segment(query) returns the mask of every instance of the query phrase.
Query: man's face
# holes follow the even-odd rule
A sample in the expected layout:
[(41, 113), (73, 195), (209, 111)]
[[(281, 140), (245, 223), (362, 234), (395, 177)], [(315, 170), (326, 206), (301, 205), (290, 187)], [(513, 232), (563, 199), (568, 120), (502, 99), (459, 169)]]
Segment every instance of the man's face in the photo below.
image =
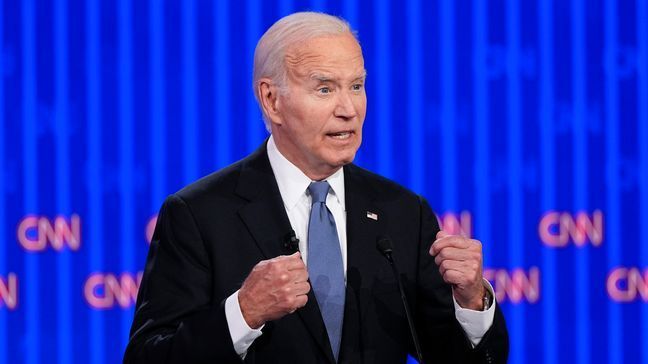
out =
[(364, 62), (360, 46), (351, 34), (318, 37), (289, 48), (286, 57), (287, 81), (287, 93), (278, 96), (276, 105), (277, 115), (272, 124), (272, 130), (277, 145), (282, 154), (312, 179), (318, 180), (325, 178), (344, 165), (352, 162), (362, 140), (362, 128), (366, 112), (365, 75)]

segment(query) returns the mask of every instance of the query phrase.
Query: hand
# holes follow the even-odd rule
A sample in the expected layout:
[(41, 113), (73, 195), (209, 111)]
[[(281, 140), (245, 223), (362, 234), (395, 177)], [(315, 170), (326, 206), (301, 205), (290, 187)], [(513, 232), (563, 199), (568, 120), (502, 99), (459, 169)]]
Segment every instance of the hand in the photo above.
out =
[(275, 320), (293, 312), (307, 304), (307, 293), (311, 290), (308, 281), (308, 272), (299, 252), (287, 256), (279, 256), (272, 259), (259, 262), (252, 270), (244, 282), (238, 294), (239, 303), (243, 317), (249, 326), (255, 329), (260, 327), (268, 321)]
[(438, 231), (435, 242), (431, 246), (429, 253), (435, 257), (435, 261), (444, 280), (453, 286), (453, 294), (457, 302), (461, 307), (481, 311), (483, 307), (483, 303), (484, 287), (482, 279), (482, 264), (483, 260), (481, 243), (477, 240), (473, 239), (469, 239), (459, 235), (450, 235), (443, 231)]

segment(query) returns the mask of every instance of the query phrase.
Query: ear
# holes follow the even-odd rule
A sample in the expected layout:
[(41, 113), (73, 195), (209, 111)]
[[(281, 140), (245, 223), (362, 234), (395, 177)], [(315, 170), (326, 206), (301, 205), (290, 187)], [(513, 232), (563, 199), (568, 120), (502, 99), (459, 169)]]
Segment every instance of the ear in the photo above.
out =
[(277, 125), (281, 125), (281, 116), (279, 112), (279, 105), (278, 88), (270, 78), (261, 78), (257, 85), (257, 91), (262, 109), (264, 114), (271, 123)]

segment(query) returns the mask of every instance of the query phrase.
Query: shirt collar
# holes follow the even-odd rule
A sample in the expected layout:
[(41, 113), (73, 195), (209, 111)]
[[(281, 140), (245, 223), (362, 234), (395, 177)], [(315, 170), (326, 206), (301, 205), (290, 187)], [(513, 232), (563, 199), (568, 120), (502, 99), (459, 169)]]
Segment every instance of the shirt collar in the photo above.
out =
[[(275, 176), (282, 199), (287, 210), (291, 210), (305, 193), (312, 180), (307, 176), (296, 166), (282, 155), (275, 144), (272, 134), (267, 142), (267, 152), (271, 167)], [(344, 212), (345, 209), (344, 169), (342, 167), (326, 179), (331, 187), (332, 193), (337, 199)]]

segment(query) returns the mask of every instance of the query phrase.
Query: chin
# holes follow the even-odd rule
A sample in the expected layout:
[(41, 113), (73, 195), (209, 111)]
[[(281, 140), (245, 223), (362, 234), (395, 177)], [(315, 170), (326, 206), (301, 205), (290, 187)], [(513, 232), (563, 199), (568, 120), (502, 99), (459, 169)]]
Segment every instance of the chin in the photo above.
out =
[(352, 163), (355, 158), (357, 148), (345, 148), (341, 150), (339, 149), (328, 150), (325, 157), (322, 159), (329, 165), (334, 168), (338, 168), (348, 164)]
[(348, 164), (352, 163), (355, 158), (355, 154), (354, 152), (351, 156), (340, 158), (337, 159), (336, 163), (334, 163), (336, 166), (341, 167)]

